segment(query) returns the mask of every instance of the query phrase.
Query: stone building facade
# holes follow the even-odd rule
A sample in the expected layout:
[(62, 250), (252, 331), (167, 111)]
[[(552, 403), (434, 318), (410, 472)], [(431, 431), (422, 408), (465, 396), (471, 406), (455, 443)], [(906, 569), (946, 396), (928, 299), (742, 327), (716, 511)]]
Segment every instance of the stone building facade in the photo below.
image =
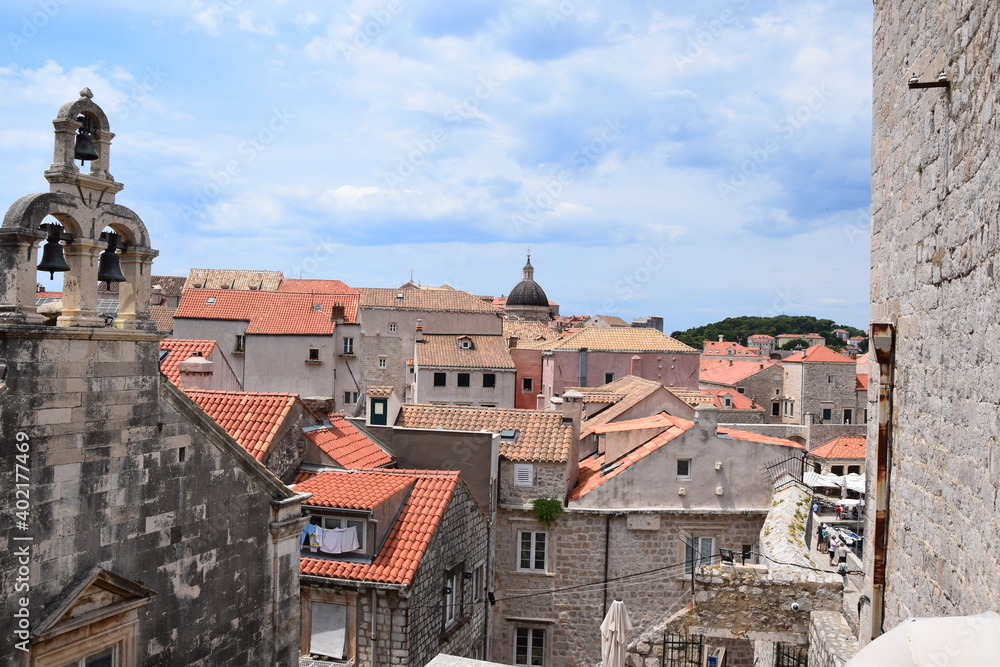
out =
[[(868, 479), (877, 480), (879, 456), (884, 457), (887, 482), (882, 498), (870, 491), (867, 533), (872, 543), (865, 556), (872, 605), (863, 612), (862, 642), (912, 616), (962, 615), (1000, 608), (1000, 589), (995, 584), (1000, 567), (1000, 514), (997, 503), (1000, 480), (1000, 444), (996, 408), (1000, 370), (997, 275), (1000, 234), (996, 213), (1000, 182), (995, 149), (998, 128), (995, 54), (1000, 50), (1000, 6), (992, 3), (956, 4), (898, 0), (874, 4), (874, 95), (871, 288), (873, 332), (880, 335), (879, 365), (872, 367), (872, 398), (881, 396), (878, 419), (869, 423)], [(940, 83), (940, 87), (910, 88), (911, 76), (919, 83)]]
[[(148, 315), (152, 251), (144, 224), (135, 213), (113, 202), (121, 187), (108, 172), (111, 134), (106, 116), (85, 88), (79, 100), (62, 107), (56, 120), (55, 162), (46, 173), (51, 192), (23, 197), (8, 210), (0, 232), (0, 375), (6, 382), (0, 397), (0, 459), (20, 491), (0, 498), (0, 528), (10, 541), (0, 553), (0, 605), (5, 611), (0, 627), (7, 649), (0, 654), (0, 665), (14, 667), (76, 664), (85, 659), (109, 658), (117, 665), (295, 665), (298, 658), (298, 538), (302, 498), (283, 485), (172, 384), (161, 380), (158, 366), (159, 338)], [(64, 276), (64, 307), (56, 325), (45, 325), (35, 310), (34, 288), (40, 223), (49, 216), (59, 221), (71, 240), (64, 248), (70, 271)], [(97, 253), (113, 244), (97, 239), (107, 226), (124, 238), (120, 308), (112, 328), (96, 313)], [(73, 161), (73, 144), (83, 116), (90, 122), (97, 155), (88, 174), (80, 173)]]

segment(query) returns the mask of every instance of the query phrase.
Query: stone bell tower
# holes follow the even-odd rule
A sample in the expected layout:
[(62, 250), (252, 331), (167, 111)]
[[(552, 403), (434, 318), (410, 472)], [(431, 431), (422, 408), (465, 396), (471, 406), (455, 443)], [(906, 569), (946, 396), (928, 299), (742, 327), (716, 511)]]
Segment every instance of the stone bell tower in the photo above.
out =
[[(62, 313), (56, 324), (61, 327), (105, 327), (97, 312), (98, 259), (101, 252), (121, 252), (119, 258), (123, 278), (119, 291), (119, 309), (114, 328), (151, 331), (156, 329), (149, 317), (150, 277), (152, 260), (158, 253), (150, 247), (148, 234), (142, 221), (133, 211), (115, 203), (115, 195), (124, 188), (109, 172), (112, 133), (105, 113), (92, 99), (93, 93), (85, 87), (79, 99), (62, 107), (53, 123), (55, 130), (54, 161), (44, 175), (50, 184), (49, 192), (27, 195), (16, 201), (7, 212), (0, 228), (0, 324), (42, 324), (43, 318), (35, 308), (37, 251), (39, 242), (48, 236), (41, 222), (48, 216), (55, 218), (61, 227), (56, 227), (68, 270), (64, 276)], [(74, 161), (77, 144), (84, 135), (90, 136), (90, 173), (82, 173)]]

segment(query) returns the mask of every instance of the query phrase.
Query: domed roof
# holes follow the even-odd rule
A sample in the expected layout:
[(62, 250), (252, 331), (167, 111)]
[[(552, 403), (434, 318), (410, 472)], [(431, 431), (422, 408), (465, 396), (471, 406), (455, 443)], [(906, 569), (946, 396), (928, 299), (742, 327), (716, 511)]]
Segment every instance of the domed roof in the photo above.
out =
[(529, 254), (527, 262), (523, 269), (523, 279), (511, 291), (507, 298), (506, 307), (517, 306), (542, 307), (549, 308), (549, 301), (543, 289), (533, 280), (533, 268), (530, 262), (530, 256)]

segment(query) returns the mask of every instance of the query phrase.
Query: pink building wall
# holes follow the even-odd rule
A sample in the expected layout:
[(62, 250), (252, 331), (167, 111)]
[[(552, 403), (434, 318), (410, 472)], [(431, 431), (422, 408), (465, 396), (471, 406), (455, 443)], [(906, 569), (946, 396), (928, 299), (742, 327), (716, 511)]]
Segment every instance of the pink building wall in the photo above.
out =
[[(510, 353), (516, 368), (516, 377), (514, 393), (514, 407), (518, 409), (536, 409), (537, 394), (541, 392), (543, 380), (542, 361), (542, 352), (538, 350), (511, 348)], [(523, 391), (523, 378), (533, 378), (532, 391)]]
[(582, 386), (600, 386), (606, 383), (605, 373), (613, 373), (616, 380), (632, 374), (668, 386), (698, 389), (699, 355), (696, 351), (687, 353), (675, 352), (635, 352), (559, 350), (544, 353), (542, 357), (542, 372), (543, 392), (547, 398), (563, 393), (567, 387), (580, 386), (581, 354), (585, 357), (585, 381)]

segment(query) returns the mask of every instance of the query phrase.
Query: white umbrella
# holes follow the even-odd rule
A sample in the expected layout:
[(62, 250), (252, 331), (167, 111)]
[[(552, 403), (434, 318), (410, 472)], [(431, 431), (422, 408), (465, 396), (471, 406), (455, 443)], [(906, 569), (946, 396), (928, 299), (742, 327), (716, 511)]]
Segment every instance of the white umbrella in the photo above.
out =
[(1000, 615), (991, 611), (975, 615), (950, 617), (912, 618), (901, 623), (891, 631), (877, 638), (858, 653), (847, 663), (846, 667), (952, 667), (995, 664), (1000, 652)]
[(626, 637), (633, 627), (624, 604), (621, 600), (615, 600), (611, 605), (601, 625), (602, 643), (602, 659), (604, 667), (625, 667)]

